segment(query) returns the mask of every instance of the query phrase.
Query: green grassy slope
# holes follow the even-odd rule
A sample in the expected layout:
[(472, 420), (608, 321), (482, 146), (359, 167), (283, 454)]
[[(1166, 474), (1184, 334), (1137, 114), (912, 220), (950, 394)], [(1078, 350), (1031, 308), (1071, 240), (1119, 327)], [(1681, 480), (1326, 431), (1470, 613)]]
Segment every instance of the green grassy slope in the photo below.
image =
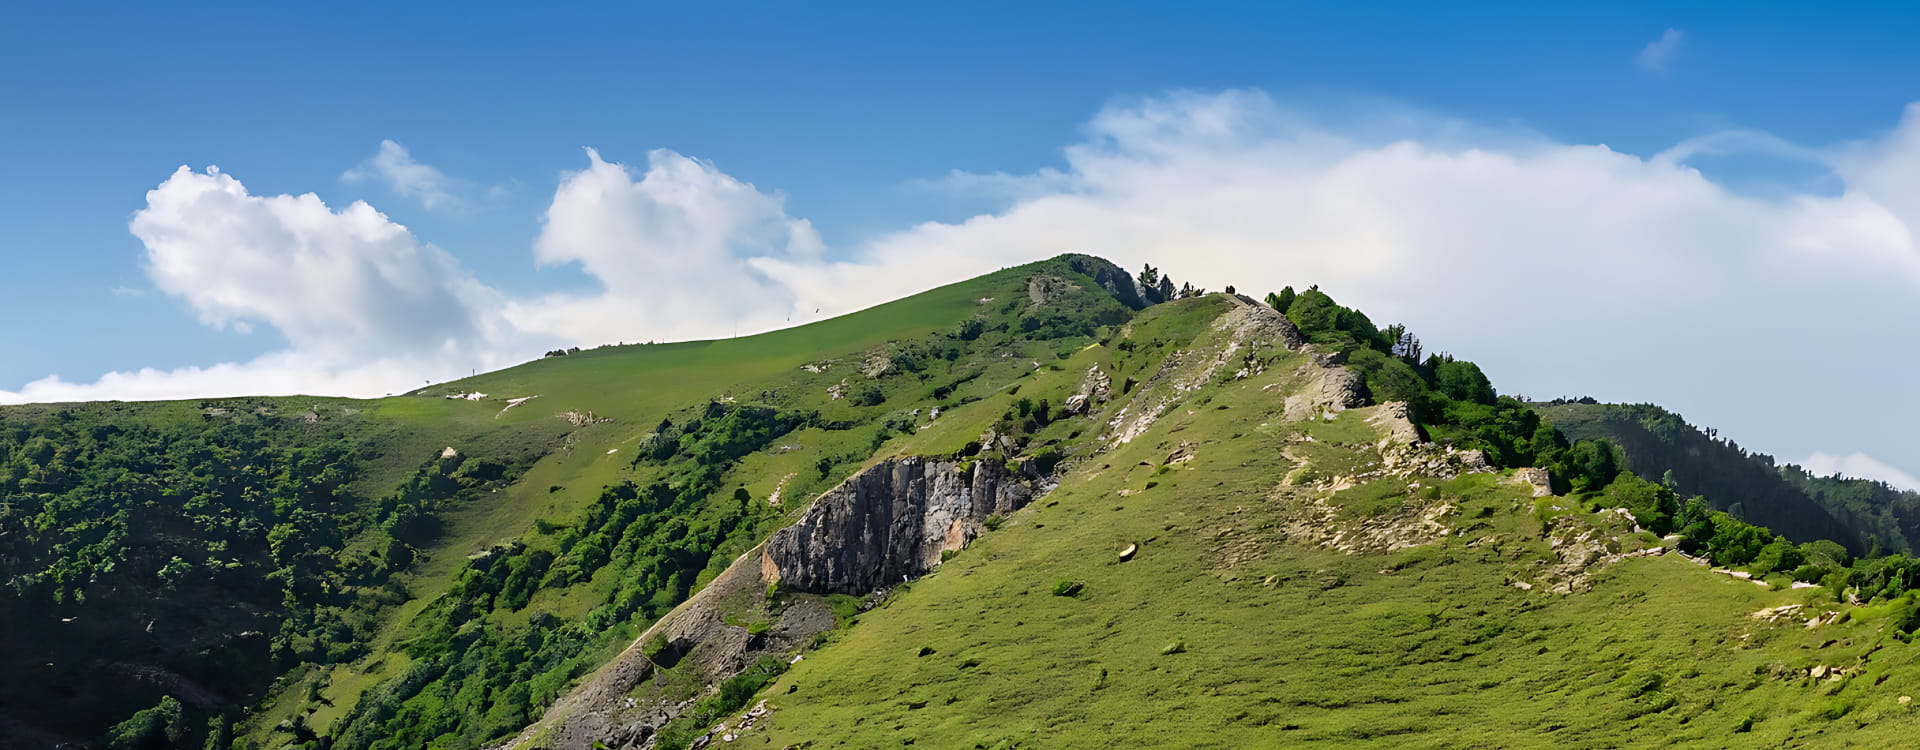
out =
[[(1561, 529), (1607, 524), (1609, 515), (1557, 510), (1491, 474), (1429, 483), (1427, 494), (1364, 485), (1332, 496), (1333, 515), (1315, 514), (1310, 493), (1282, 482), (1309, 461), (1323, 474), (1352, 472), (1370, 462), (1372, 431), (1350, 414), (1331, 424), (1283, 423), (1279, 398), (1258, 378), (1197, 393), (1147, 435), (1066, 477), (1059, 489), (925, 578), (903, 588), (764, 692), (771, 714), (736, 743), (749, 747), (1357, 747), (1900, 746), (1920, 727), (1920, 717), (1899, 699), (1920, 690), (1915, 648), (1887, 634), (1885, 608), (1848, 608), (1820, 589), (1774, 591), (1669, 554), (1625, 560), (1597, 570), (1570, 596), (1517, 588), (1555, 558), (1542, 519)], [(1328, 533), (1441, 506), (1448, 532), (1403, 549), (1344, 552), (1323, 546)], [(1802, 617), (1767, 623), (1749, 616), (1764, 608), (1794, 604), (1848, 615), (1845, 622), (1807, 628)], [(1191, 461), (1166, 463), (1182, 443), (1193, 443)], [(1083, 584), (1077, 596), (1054, 595), (1064, 581)], [(1131, 543), (1141, 547), (1130, 562), (1116, 554)], [(1628, 549), (1657, 542), (1621, 535)]]
[[(1508, 474), (1378, 476), (1408, 457), (1382, 438), (1379, 407), (1297, 422), (1284, 418), (1286, 396), (1316, 386), (1307, 354), (1247, 349), (1218, 320), (1243, 302), (1215, 294), (1130, 312), (1064, 257), (984, 276), (830, 321), (726, 341), (601, 347), (376, 400), (295, 398), (0, 408), (0, 556), (19, 596), (0, 615), (15, 648), (0, 687), (0, 741), (93, 740), (120, 718), (172, 695), (119, 728), (130, 746), (227, 746), (257, 748), (476, 747), (511, 736), (663, 614), (841, 479), (888, 456), (933, 456), (1067, 466), (1060, 488), (830, 637), (764, 692), (774, 714), (739, 741), (753, 747), (1413, 746), (1886, 745), (1917, 726), (1901, 697), (1920, 689), (1906, 635), (1920, 619), (1911, 596), (1851, 607), (1823, 588), (1777, 590), (1706, 569), (1610, 514), (1561, 498), (1540, 499)], [(160, 465), (143, 458), (204, 433), (218, 444), (177, 451), (144, 487), (193, 487), (231, 467), (260, 486), (214, 482), (251, 522), (224, 525), (188, 494), (149, 493), (138, 502), (237, 535), (182, 589), (166, 557), (203, 541), (186, 525), (128, 523), (106, 479), (68, 488), (61, 474)], [(140, 644), (201, 621), (150, 619), (153, 610), (192, 614), (218, 600), (237, 612), (151, 664), (87, 664), (89, 643)], [(1128, 443), (1100, 443), (1125, 425), (1058, 411), (1093, 366), (1108, 374), (1126, 420), (1166, 401), (1167, 415)], [(35, 566), (65, 556), (112, 563), (92, 580), (59, 567), (56, 597)], [(46, 435), (98, 442), (113, 463), (68, 463)], [(337, 449), (350, 470), (336, 494), (314, 452)], [(1598, 546), (1596, 554), (1650, 553), (1590, 568), (1566, 551)], [(183, 688), (173, 675), (208, 683), (239, 674), (215, 700)], [(87, 716), (50, 725), (45, 713), (91, 695)], [(143, 532), (117, 554), (100, 518)], [(44, 645), (57, 643), (60, 682), (37, 677)], [(1223, 350), (1212, 376), (1191, 382), (1157, 372), (1190, 373)], [(1767, 623), (1749, 615), (1788, 604), (1805, 610)], [(983, 432), (1016, 438), (1013, 448), (980, 445)], [(1036, 272), (1072, 283), (1029, 288)], [(713, 686), (675, 685), (690, 700)], [(1839, 621), (1802, 626), (1830, 610)]]
[[(957, 413), (1023, 381), (1059, 373), (1058, 366), (1036, 367), (1084, 347), (1095, 327), (1032, 330), (1027, 280), (1037, 271), (1082, 281), (1078, 291), (1046, 306), (1046, 310), (1124, 319), (1126, 311), (1060, 260), (990, 274), (841, 318), (758, 336), (720, 341), (610, 347), (546, 359), (385, 400), (409, 408), (485, 413), (507, 437), (557, 425), (567, 427), (556, 448), (492, 500), (447, 515), (444, 536), (413, 573), (407, 600), (384, 625), (369, 658), (294, 675), (251, 723), (253, 742), (268, 747), (281, 741), (284, 722), (358, 746), (409, 742), (390, 736), (413, 712), (436, 717), (492, 710), (485, 720), (470, 716), (440, 739), (449, 747), (470, 746), (526, 722), (565, 685), (617, 651), (641, 624), (699, 586), (810, 498), (891, 445), (915, 438), (933, 406)], [(695, 467), (676, 457), (667, 465), (635, 458), (666, 419), (674, 432), (701, 422), (702, 404), (729, 404), (811, 415), (805, 425), (727, 464), (709, 464), (718, 486), (683, 511), (700, 548), (666, 552), (680, 572), (659, 580), (650, 546), (674, 541), (671, 531), (651, 542), (625, 533), (630, 527), (581, 525), (611, 507), (606, 489), (628, 483), (681, 487)], [(503, 650), (479, 657), (477, 647), (459, 640), (472, 659), (516, 658), (539, 663), (537, 681), (479, 672), (420, 686), (421, 674), (466, 674), (445, 655), (419, 644), (439, 639), (437, 619), (460, 617), (492, 634), (543, 633), (542, 640), (572, 639), (573, 645), (515, 657)], [(470, 598), (482, 582), (544, 554), (563, 562), (581, 558), (587, 575), (575, 583), (545, 580), (524, 604), (503, 607), (489, 594), (447, 611), (447, 597)], [(580, 557), (576, 544), (622, 544), (612, 559)], [(505, 568), (477, 571), (474, 557), (508, 549)], [(981, 320), (971, 338), (955, 338), (958, 324)], [(516, 683), (533, 684), (532, 692), (499, 695)], [(477, 402), (445, 397), (475, 392), (487, 394)], [(736, 489), (753, 501), (742, 512)], [(787, 501), (780, 507), (766, 503), (777, 493)], [(888, 372), (869, 376), (876, 362)]]
[[(198, 746), (208, 727), (236, 718), (245, 746), (319, 743), (358, 708), (367, 690), (384, 689), (419, 665), (412, 645), (444, 596), (472, 577), (473, 557), (509, 547), (566, 556), (581, 535), (570, 531), (614, 486), (672, 479), (681, 469), (634, 462), (637, 447), (669, 417), (681, 428), (711, 401), (815, 413), (815, 421), (725, 469), (724, 484), (685, 517), (727, 531), (684, 562), (696, 567), (656, 595), (681, 596), (718, 570), (699, 561), (728, 559), (778, 523), (784, 512), (858, 466), (932, 406), (959, 407), (1046, 370), (1031, 365), (1083, 347), (1091, 330), (1031, 329), (1026, 280), (1037, 270), (1080, 281), (1083, 294), (1049, 308), (1125, 317), (1125, 311), (1059, 259), (971, 279), (850, 315), (783, 331), (722, 341), (607, 347), (539, 361), (386, 399), (256, 398), (133, 404), (40, 405), (0, 409), (0, 424), (18, 444), (0, 441), (0, 557), (21, 601), (7, 603), (6, 623), (24, 660), (8, 670), (60, 668), (59, 713), (28, 699), (0, 704), (0, 738), (34, 743), (97, 738), (100, 728), (166, 695), (183, 695), (178, 678), (221, 685), (220, 695), (142, 713), (134, 723)], [(107, 461), (172, 482), (152, 460), (173, 438), (144, 438), (152, 430), (196, 440), (213, 430), (268, 431), (271, 449), (296, 457), (332, 444), (353, 454), (341, 468), (348, 478), (325, 525), (314, 525), (289, 495), (305, 485), (276, 464), (239, 467), (262, 477), (259, 489), (234, 488), (226, 500), (263, 519), (231, 530), (239, 547), (229, 554), (186, 528), (156, 537), (101, 531), (96, 521), (124, 499), (69, 481), (75, 471), (107, 471)], [(488, 613), (481, 622), (490, 629), (571, 628), (596, 643), (574, 661), (588, 665), (642, 620), (588, 625), (586, 619), (639, 582), (623, 579), (617, 560), (593, 567), (577, 582), (550, 581), (533, 593), (531, 604)], [(446, 447), (461, 457), (438, 464), (506, 467), (499, 480), (459, 479), (458, 494), (426, 504), (399, 557), (389, 555), (383, 499), (426, 474)], [(281, 593), (256, 581), (287, 559), (267, 549), (269, 526), (306, 529), (287, 584), (304, 607), (335, 607), (341, 622), (275, 635)], [(33, 645), (57, 637), (84, 655), (89, 644), (173, 639), (181, 650), (152, 665), (133, 663), (108, 669)], [(197, 598), (246, 609), (248, 616), (191, 625), (224, 647), (169, 636), (167, 616), (148, 628), (153, 601), (192, 614)], [(175, 553), (212, 567), (235, 555), (251, 567), (160, 586), (154, 574)], [(196, 511), (156, 489), (141, 512), (185, 519)], [(86, 454), (44, 448), (62, 429), (94, 435)], [(81, 555), (118, 570), (89, 584), (69, 559)], [(261, 691), (261, 679), (286, 670), (251, 711), (220, 703)], [(180, 471), (220, 470), (217, 455), (179, 454)], [(149, 674), (161, 675), (102, 690), (95, 684), (115, 671)], [(737, 486), (762, 505), (743, 514), (729, 502)], [(985, 322), (964, 341), (950, 340), (956, 325), (973, 318)], [(875, 358), (894, 365), (878, 378), (860, 373)], [(787, 509), (765, 506), (778, 489), (789, 499)], [(473, 391), (488, 394), (477, 400), (446, 398)]]

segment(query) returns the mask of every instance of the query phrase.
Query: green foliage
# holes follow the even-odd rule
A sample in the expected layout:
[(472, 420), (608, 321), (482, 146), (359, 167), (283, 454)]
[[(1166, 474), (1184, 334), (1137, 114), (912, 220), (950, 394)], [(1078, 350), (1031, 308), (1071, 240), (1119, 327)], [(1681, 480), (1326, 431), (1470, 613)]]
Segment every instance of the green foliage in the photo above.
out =
[(1382, 351), (1390, 350), (1392, 343), (1386, 341), (1367, 316), (1357, 310), (1340, 306), (1315, 286), (1296, 296), (1284, 312), (1310, 341), (1343, 348), (1356, 347), (1368, 347)]
[(1624, 473), (1606, 487), (1603, 502), (1608, 507), (1624, 508), (1632, 514), (1640, 526), (1662, 536), (1675, 530), (1674, 520), (1682, 512), (1681, 502), (1677, 494), (1668, 487), (1641, 479), (1630, 473)]
[(1665, 476), (1689, 493), (1704, 495), (1716, 510), (1734, 513), (1744, 520), (1770, 528), (1797, 542), (1832, 539), (1853, 554), (1909, 551), (1913, 534), (1920, 534), (1920, 493), (1901, 492), (1876, 482), (1814, 476), (1797, 466), (1778, 464), (1770, 455), (1751, 453), (1709, 429), (1695, 428), (1673, 413), (1652, 404), (1602, 404), (1586, 399), (1548, 402), (1544, 414), (1569, 435), (1584, 439), (1606, 439), (1621, 448), (1620, 469), (1629, 468), (1649, 481)]
[(1265, 299), (1265, 303), (1284, 314), (1288, 312), (1297, 295), (1292, 286), (1287, 286), (1277, 293), (1269, 293)]
[(886, 394), (878, 385), (869, 383), (856, 388), (848, 398), (849, 402), (856, 406), (867, 407), (881, 405), (886, 399)]
[(182, 721), (183, 710), (181, 703), (169, 695), (162, 697), (157, 705), (140, 711), (115, 726), (107, 735), (106, 744), (109, 750), (168, 750), (183, 746), (177, 743), (183, 739), (188, 730)]
[(1493, 405), (1495, 401), (1495, 392), (1490, 382), (1477, 365), (1471, 362), (1449, 358), (1437, 361), (1433, 367), (1438, 388), (1445, 395), (1451, 399), (1485, 405)]
[(1160, 275), (1159, 271), (1149, 264), (1143, 264), (1143, 268), (1139, 273), (1137, 277), (1138, 286), (1142, 289), (1151, 288), (1157, 286), (1160, 280)]

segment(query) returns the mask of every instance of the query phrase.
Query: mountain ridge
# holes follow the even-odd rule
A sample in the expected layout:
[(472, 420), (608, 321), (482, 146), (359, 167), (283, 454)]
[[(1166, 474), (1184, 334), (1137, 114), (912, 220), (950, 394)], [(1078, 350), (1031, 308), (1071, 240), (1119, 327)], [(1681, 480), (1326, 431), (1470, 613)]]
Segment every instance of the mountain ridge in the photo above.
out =
[[(1094, 741), (1030, 711), (997, 734), (979, 723), (1009, 707), (975, 699), (1052, 685), (1025, 704), (1073, 715), (1057, 677), (1092, 670), (1102, 730), (1159, 742), (1200, 725), (1126, 721), (1168, 696), (1113, 685), (1156, 685), (1183, 658), (1278, 696), (1307, 675), (1348, 695), (1244, 704), (1201, 699), (1196, 717), (1263, 716), (1243, 741), (1281, 732), (1309, 743), (1631, 741), (1635, 732), (1670, 731), (1710, 745), (1715, 732), (1797, 742), (1873, 736), (1901, 716), (1890, 691), (1908, 690), (1914, 571), (1903, 557), (1860, 557), (1832, 542), (1796, 544), (1726, 513), (1737, 501), (1680, 498), (1603, 435), (1555, 428), (1552, 411), (1499, 395), (1474, 363), (1422, 351), (1404, 326), (1381, 327), (1314, 288), (1254, 298), (1182, 287), (1150, 267), (1135, 276), (1093, 256), (1066, 255), (933, 290), (845, 317), (740, 339), (573, 351), (386, 399), (241, 399), (0, 409), (0, 545), (14, 597), (9, 631), (52, 645), (71, 616), (106, 629), (73, 643), (132, 636), (138, 614), (169, 595), (189, 601), (250, 585), (271, 628), (242, 641), (255, 660), (234, 695), (209, 701), (167, 676), (227, 668), (190, 645), (157, 655), (141, 688), (87, 692), (101, 665), (55, 659), (56, 698), (93, 712), (69, 725), (44, 724), (56, 704), (20, 691), (0, 697), (0, 739), (117, 747), (677, 747), (741, 737), (744, 722), (766, 741), (1070, 746)], [(1543, 735), (1424, 690), (1399, 691), (1327, 660), (1357, 648), (1382, 676), (1468, 660), (1523, 684), (1545, 679), (1522, 655), (1550, 643), (1556, 668), (1606, 673), (1541, 699), (1571, 717)], [(1662, 639), (1661, 659), (1744, 630), (1735, 660), (1690, 672), (1653, 664), (1595, 641), (1558, 635), (1614, 606), (1662, 600), (1608, 633)], [(968, 640), (929, 616), (971, 606), (981, 634), (1010, 633), (1035, 606), (1060, 626), (1010, 640)], [(1317, 613), (1332, 635), (1287, 657), (1238, 639), (1307, 635), (1266, 607)], [(116, 507), (188, 532), (144, 538)], [(1460, 678), (1442, 682), (1512, 703), (1528, 694)], [(1378, 636), (1420, 659), (1404, 664), (1356, 635), (1395, 622)], [(1124, 670), (1085, 645), (1110, 639), (1131, 644)], [(1005, 649), (1022, 640), (1057, 646), (1072, 664)], [(229, 486), (214, 469), (224, 455), (256, 479)], [(258, 520), (226, 526), (203, 503), (221, 502)], [(1785, 513), (1782, 531), (1811, 541), (1818, 523)], [(844, 712), (862, 701), (879, 706), (889, 729)], [(1260, 661), (1272, 672), (1241, 673), (1220, 657)], [(1127, 586), (1127, 571), (1156, 571), (1144, 591)], [(1409, 641), (1422, 621), (1448, 643)], [(131, 495), (107, 490), (109, 477), (149, 489)], [(1459, 714), (1485, 722), (1488, 734), (1449, 724)], [(176, 616), (152, 621), (163, 635), (188, 626)], [(941, 664), (932, 678), (887, 670)], [(1107, 611), (1106, 628), (1086, 629), (1089, 611)], [(1024, 677), (1021, 689), (979, 670)], [(1676, 596), (1712, 602), (1688, 612)]]

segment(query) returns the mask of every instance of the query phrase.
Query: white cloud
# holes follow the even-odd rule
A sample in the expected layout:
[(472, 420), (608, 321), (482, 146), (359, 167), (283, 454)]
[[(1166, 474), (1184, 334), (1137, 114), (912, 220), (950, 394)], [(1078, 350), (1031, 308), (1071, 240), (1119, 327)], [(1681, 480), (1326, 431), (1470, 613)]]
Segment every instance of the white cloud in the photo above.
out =
[(1844, 455), (1837, 455), (1816, 451), (1803, 462), (1802, 466), (1817, 476), (1828, 476), (1839, 475), (1851, 478), (1860, 478), (1884, 482), (1897, 488), (1908, 490), (1920, 490), (1920, 478), (1865, 454), (1856, 452)]
[(108, 373), (92, 383), (71, 383), (54, 374), (28, 383), (17, 392), (0, 391), (0, 404), (97, 400), (164, 400), (199, 397), (241, 395), (279, 396), (292, 395), (336, 395), (376, 396), (411, 390), (427, 383), (421, 374), (432, 372), (444, 378), (459, 373), (423, 369), (417, 360), (403, 359), (345, 367), (336, 362), (312, 357), (296, 352), (276, 352), (242, 363), (222, 363), (204, 367), (188, 367), (171, 370), (144, 368), (134, 371)]
[(430, 378), (443, 378), (520, 361), (544, 342), (507, 324), (501, 295), (473, 278), (450, 254), (413, 236), (407, 229), (360, 201), (335, 211), (314, 195), (255, 196), (238, 180), (212, 167), (200, 173), (183, 166), (147, 195), (147, 205), (133, 215), (129, 229), (147, 248), (142, 263), (155, 289), (186, 304), (206, 324), (247, 333), (262, 324), (284, 339), (285, 348), (246, 362), (191, 368), (110, 373), (91, 383), (72, 383), (54, 375), (27, 384), (18, 392), (0, 391), (0, 403), (50, 400), (178, 398), (209, 395), (297, 393), (375, 395), (414, 388)]
[(428, 210), (461, 205), (461, 201), (452, 191), (458, 184), (439, 170), (415, 160), (403, 146), (392, 140), (383, 140), (376, 154), (340, 176), (347, 183), (374, 181), (382, 183), (397, 195), (418, 200)]
[[(1609, 400), (1660, 402), (1757, 450), (1803, 456), (1840, 438), (1884, 456), (1920, 455), (1919, 410), (1887, 395), (1905, 392), (1913, 359), (1901, 342), (1920, 338), (1920, 259), (1913, 233), (1920, 207), (1920, 110), (1911, 110), (1891, 133), (1835, 148), (1805, 147), (1751, 132), (1702, 136), (1651, 158), (1408, 112), (1309, 114), (1255, 92), (1181, 93), (1117, 104), (1095, 115), (1059, 166), (1027, 174), (948, 178), (960, 188), (997, 193), (1006, 208), (954, 223), (925, 223), (830, 253), (807, 223), (788, 214), (782, 198), (673, 151), (652, 151), (640, 170), (589, 155), (586, 169), (563, 176), (533, 251), (540, 264), (576, 264), (601, 284), (599, 293), (509, 299), (475, 280), (451, 258), (362, 204), (332, 211), (311, 196), (254, 197), (225, 175), (176, 173), (136, 221), (156, 288), (183, 300), (212, 325), (257, 321), (283, 333), (295, 354), (331, 378), (300, 380), (292, 368), (255, 367), (327, 392), (373, 395), (537, 352), (535, 337), (574, 345), (743, 333), (877, 303), (986, 271), (1070, 251), (1102, 255), (1133, 268), (1150, 261), (1184, 282), (1256, 292), (1315, 284), (1384, 322), (1406, 322), (1438, 349), (1480, 361), (1504, 390), (1540, 396), (1590, 394)], [(1691, 156), (1758, 150), (1829, 168), (1843, 189), (1744, 195), (1689, 165)], [(244, 383), (249, 391), (286, 390), (278, 379), (220, 381), (206, 374), (197, 394)], [(372, 351), (421, 356), (384, 380)], [(88, 386), (94, 394), (138, 393), (129, 374)], [(186, 394), (195, 372), (150, 375)]]
[(576, 263), (604, 287), (598, 296), (556, 295), (515, 304), (509, 314), (519, 326), (570, 340), (598, 343), (620, 340), (712, 337), (761, 330), (780, 324), (796, 303), (791, 287), (761, 271), (755, 261), (769, 259), (801, 263), (816, 263), (824, 247), (810, 223), (786, 215), (783, 197), (762, 192), (706, 163), (665, 149), (649, 152), (644, 173), (602, 159), (598, 152), (588, 148), (589, 167), (563, 177), (533, 248), (536, 261), (548, 265)]
[(209, 326), (267, 324), (278, 331), (293, 349), (336, 361), (350, 361), (367, 351), (431, 357), (449, 354), (500, 333), (498, 295), (474, 279), (450, 254), (419, 239), (362, 201), (335, 212), (315, 195), (254, 196), (236, 179), (213, 168), (199, 173), (183, 166), (147, 196), (147, 206), (134, 214), (129, 229), (147, 247), (143, 265), (157, 290), (185, 301)]
[(1673, 57), (1684, 40), (1684, 32), (1678, 29), (1668, 28), (1654, 41), (1646, 45), (1638, 55), (1636, 59), (1637, 64), (1643, 69), (1655, 72), (1664, 72), (1668, 67)]

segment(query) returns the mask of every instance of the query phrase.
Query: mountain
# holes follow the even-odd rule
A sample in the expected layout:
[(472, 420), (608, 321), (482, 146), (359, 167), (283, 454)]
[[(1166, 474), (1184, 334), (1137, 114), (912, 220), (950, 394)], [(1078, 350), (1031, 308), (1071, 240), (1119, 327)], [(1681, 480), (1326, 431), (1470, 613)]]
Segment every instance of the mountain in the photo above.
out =
[(1779, 463), (1772, 456), (1748, 452), (1733, 441), (1694, 427), (1678, 415), (1651, 404), (1624, 405), (1560, 401), (1543, 406), (1543, 415), (1570, 437), (1605, 439), (1622, 449), (1629, 468), (1643, 478), (1656, 482), (1669, 475), (1683, 492), (1704, 494), (1716, 507), (1804, 542), (1823, 538), (1842, 542), (1858, 554), (1912, 553), (1914, 539), (1920, 539), (1920, 493), (1899, 490), (1880, 482), (1834, 476), (1820, 477), (1796, 465)]
[(1673, 460), (1678, 491), (1644, 474), (1653, 459), (1623, 436), (1583, 431), (1568, 414), (1503, 397), (1473, 362), (1423, 352), (1403, 326), (1381, 327), (1314, 288), (1254, 298), (1182, 287), (1150, 268), (1137, 277), (1095, 257), (1070, 255), (986, 275), (830, 321), (741, 339), (561, 351), (517, 367), (378, 400), (290, 398), (0, 408), (0, 571), (9, 583), (1, 613), (0, 745), (121, 748), (822, 747), (980, 747), (1368, 745), (1887, 745), (1912, 725), (1914, 568), (1904, 556), (1872, 557), (1828, 506), (1727, 499)]

